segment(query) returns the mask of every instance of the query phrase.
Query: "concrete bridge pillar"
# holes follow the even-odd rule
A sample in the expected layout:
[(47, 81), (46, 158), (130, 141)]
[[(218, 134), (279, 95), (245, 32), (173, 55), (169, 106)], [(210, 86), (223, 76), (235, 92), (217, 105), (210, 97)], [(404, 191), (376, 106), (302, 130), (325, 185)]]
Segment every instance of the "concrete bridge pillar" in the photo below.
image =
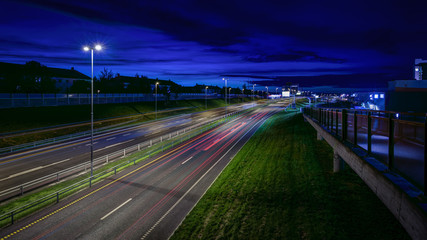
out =
[(333, 163), (333, 172), (338, 172), (342, 170), (343, 170), (344, 166), (344, 162), (342, 158), (339, 156), (338, 152), (334, 150)]
[(323, 140), (323, 137), (319, 134), (321, 133), (317, 132), (317, 140)]

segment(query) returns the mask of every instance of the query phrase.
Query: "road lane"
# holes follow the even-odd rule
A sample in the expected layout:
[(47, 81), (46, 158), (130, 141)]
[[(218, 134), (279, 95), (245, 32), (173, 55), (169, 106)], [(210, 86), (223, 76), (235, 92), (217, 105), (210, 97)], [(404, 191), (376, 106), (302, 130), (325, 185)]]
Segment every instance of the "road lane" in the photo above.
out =
[[(149, 159), (145, 165), (126, 170), (119, 175), (113, 177), (57, 205), (53, 206), (6, 229), (2, 229), (0, 236), (8, 236), (26, 239), (53, 239), (64, 238), (101, 239), (140, 239), (144, 237), (148, 239), (165, 239), (170, 236), (178, 225), (230, 160), (268, 116), (272, 114), (274, 109), (263, 114), (239, 117), (231, 122), (202, 134), (164, 153), (160, 157)], [(244, 121), (246, 124), (225, 136), (223, 132), (238, 124), (242, 125)], [(198, 147), (215, 141), (221, 139), (208, 149)], [(128, 200), (128, 202), (112, 213), (110, 212)], [(110, 213), (109, 217), (99, 220)]]
[[(90, 161), (90, 139), (86, 138), (78, 140), (72, 140), (70, 144), (63, 143), (53, 147), (47, 148), (35, 149), (24, 154), (20, 153), (0, 158), (0, 175), (3, 181), (0, 181), (0, 191), (26, 183), (33, 180), (74, 166), (86, 162)], [(215, 109), (215, 110), (199, 113), (185, 115), (186, 119), (177, 118), (173, 118), (162, 121), (148, 123), (126, 129), (122, 129), (111, 132), (103, 133), (99, 135), (95, 135), (94, 154), (95, 159), (136, 144), (154, 139), (166, 134), (175, 135), (177, 131), (205, 122), (224, 113), (225, 109)], [(71, 160), (54, 166), (42, 167), (62, 160), (69, 159)], [(233, 106), (231, 110), (236, 111), (242, 108), (242, 106)], [(152, 131), (153, 127), (156, 131)]]

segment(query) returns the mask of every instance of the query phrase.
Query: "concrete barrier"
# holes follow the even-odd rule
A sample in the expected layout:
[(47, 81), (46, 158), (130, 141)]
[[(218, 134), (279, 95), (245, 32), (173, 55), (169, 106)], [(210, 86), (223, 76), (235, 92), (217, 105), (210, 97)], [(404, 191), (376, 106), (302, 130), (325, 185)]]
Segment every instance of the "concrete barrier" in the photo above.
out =
[(324, 139), (334, 150), (334, 172), (338, 171), (342, 168), (341, 161), (343, 161), (350, 166), (378, 197), (392, 213), (413, 239), (427, 239), (427, 202), (425, 198), (424, 193), (408, 181), (396, 173), (389, 170), (389, 168), (374, 158), (369, 156), (366, 152), (360, 149), (344, 143), (308, 117), (304, 115), (305, 120), (312, 125), (317, 132), (317, 139)]

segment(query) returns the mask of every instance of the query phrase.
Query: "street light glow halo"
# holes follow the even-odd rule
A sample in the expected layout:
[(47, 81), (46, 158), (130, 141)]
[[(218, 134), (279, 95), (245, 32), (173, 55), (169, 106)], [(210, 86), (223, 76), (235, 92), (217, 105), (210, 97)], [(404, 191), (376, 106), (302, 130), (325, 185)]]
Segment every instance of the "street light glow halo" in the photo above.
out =
[(89, 51), (91, 49), (87, 46), (84, 46), (83, 49), (85, 51)]
[(98, 50), (102, 50), (102, 46), (100, 44), (96, 44), (98, 45), (95, 45), (95, 49)]

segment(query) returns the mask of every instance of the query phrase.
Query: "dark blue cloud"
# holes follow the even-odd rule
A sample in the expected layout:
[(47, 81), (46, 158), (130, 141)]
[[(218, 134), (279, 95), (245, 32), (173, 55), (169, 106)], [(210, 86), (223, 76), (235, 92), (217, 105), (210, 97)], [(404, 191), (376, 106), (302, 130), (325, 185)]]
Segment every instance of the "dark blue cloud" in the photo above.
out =
[(64, 1), (55, 0), (19, 1), (4, 0), (0, 4), (0, 25), (2, 33), (0, 40), (0, 61), (23, 63), (30, 60), (37, 60), (48, 66), (69, 68), (73, 66), (87, 74), (91, 69), (87, 66), (88, 56), (80, 50), (82, 45), (100, 41), (105, 47), (103, 52), (96, 53), (95, 73), (107, 66), (120, 74), (133, 76), (137, 72), (151, 77), (168, 78), (186, 85), (191, 85), (195, 83), (222, 84), (221, 76), (234, 76), (230, 83), (240, 84), (246, 79), (261, 77), (266, 85), (281, 84), (287, 80), (298, 81), (310, 86), (321, 85), (386, 85), (387, 80), (412, 77), (411, 66), (415, 58), (427, 58), (427, 50), (424, 46), (427, 39), (427, 21), (425, 17), (426, 1), (371, 1), (359, 0), (339, 1), (335, 0), (325, 1), (310, 0), (302, 1), (245, 1), (241, 0), (231, 1), (220, 0), (212, 1), (118, 1), (84, 0)]

